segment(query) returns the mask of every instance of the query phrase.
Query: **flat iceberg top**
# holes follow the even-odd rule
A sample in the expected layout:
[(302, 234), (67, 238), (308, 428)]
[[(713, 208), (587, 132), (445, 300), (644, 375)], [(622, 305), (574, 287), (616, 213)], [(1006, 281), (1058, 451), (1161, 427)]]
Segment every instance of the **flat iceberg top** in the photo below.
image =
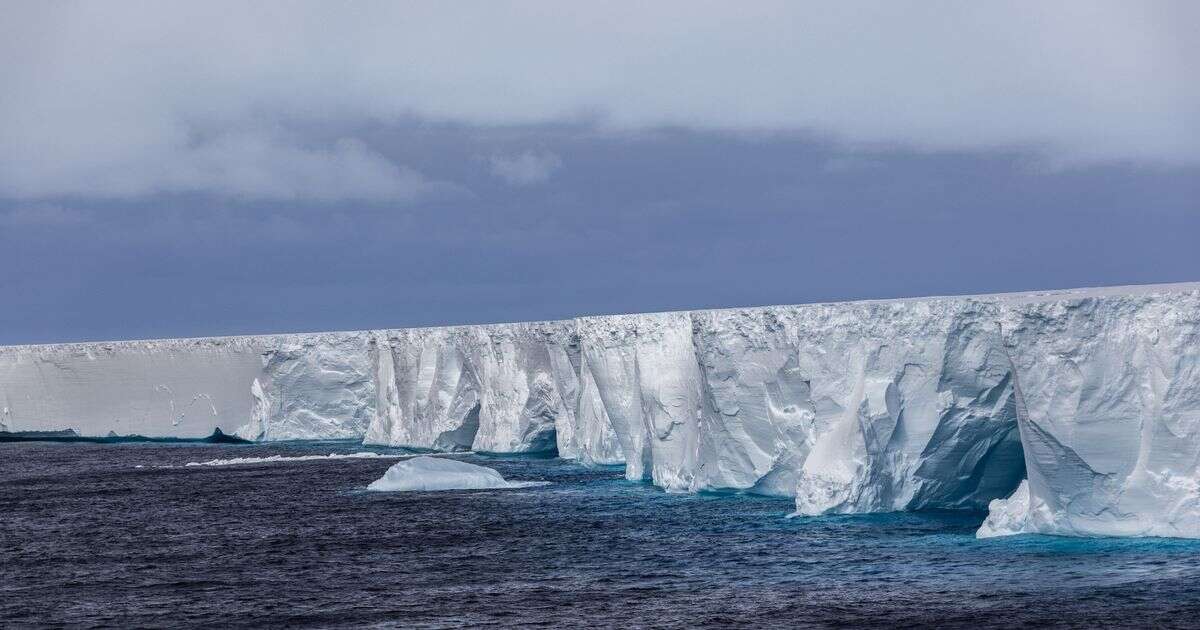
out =
[(373, 491), (431, 491), (497, 489), (507, 489), (546, 485), (546, 482), (519, 482), (506, 480), (494, 469), (464, 462), (429, 456), (419, 456), (393, 465), (381, 478), (371, 483), (366, 489)]
[(419, 332), (459, 332), (477, 330), (497, 332), (530, 327), (529, 332), (552, 336), (566, 330), (576, 320), (606, 321), (641, 316), (698, 314), (738, 311), (749, 312), (783, 308), (801, 310), (807, 308), (872, 304), (956, 301), (990, 301), (1016, 304), (1066, 301), (1094, 298), (1200, 292), (1200, 282), (1182, 282), (997, 293), (851, 300), (794, 304), (749, 306), (626, 314), (582, 316), (572, 319), (495, 323), (348, 331), (303, 332), (251, 335), (69, 342), (49, 344), (0, 345), (0, 353), (38, 351), (66, 351), (88, 353), (98, 350), (168, 350), (181, 347), (202, 347), (217, 351), (245, 351), (260, 352), (284, 346), (302, 346), (314, 344), (368, 343), (380, 336), (386, 337)]

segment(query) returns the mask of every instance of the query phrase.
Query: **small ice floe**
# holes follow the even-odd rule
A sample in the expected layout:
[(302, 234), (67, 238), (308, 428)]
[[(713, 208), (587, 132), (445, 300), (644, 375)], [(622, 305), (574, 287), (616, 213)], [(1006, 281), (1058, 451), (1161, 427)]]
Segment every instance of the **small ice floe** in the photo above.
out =
[(1029, 485), (1028, 480), (1023, 480), (1015, 491), (1006, 499), (996, 499), (991, 501), (989, 505), (989, 513), (985, 520), (976, 533), (976, 537), (981, 539), (1030, 533), (1036, 533), (1036, 529), (1031, 522), (1031, 506)]
[(373, 491), (427, 491), (489, 489), (509, 489), (548, 485), (548, 482), (528, 481), (507, 481), (494, 469), (464, 462), (426, 456), (420, 456), (395, 464), (379, 479), (371, 483), (367, 489)]
[(388, 458), (393, 459), (402, 458), (408, 455), (384, 454), (372, 452), (358, 452), (354, 453), (333, 453), (326, 455), (312, 455), (294, 456), (274, 455), (262, 457), (246, 457), (222, 459), (217, 459), (201, 462), (190, 462), (184, 465), (189, 467), (198, 466), (222, 466), (285, 463), (305, 461), (318, 461), (364, 459)]

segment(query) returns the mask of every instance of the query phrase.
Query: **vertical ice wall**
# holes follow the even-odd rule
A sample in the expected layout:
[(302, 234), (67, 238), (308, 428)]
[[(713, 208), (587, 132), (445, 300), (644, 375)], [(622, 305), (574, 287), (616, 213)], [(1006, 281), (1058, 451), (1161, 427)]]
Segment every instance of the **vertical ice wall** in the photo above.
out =
[(996, 517), (981, 535), (1021, 532), (1200, 535), (1200, 285), (1167, 285), (1022, 294), (861, 302), (579, 318), (566, 321), (322, 334), (0, 348), (0, 430), (76, 428), (89, 435), (109, 432), (201, 436), (217, 425), (254, 439), (341, 438), (438, 450), (552, 452), (590, 464), (625, 464), (627, 477), (675, 491), (737, 491), (794, 496), (798, 514), (986, 506), (993, 498)]
[(1022, 446), (1028, 467), (1028, 480), (1010, 500), (992, 503), (992, 516), (979, 533), (983, 536), (1028, 532), (1074, 535), (1168, 536), (1200, 537), (1200, 293), (1196, 289), (1135, 294), (1103, 294), (1053, 302), (1019, 299), (1006, 306), (1002, 323), (1005, 347), (1013, 363)]
[(365, 443), (426, 448), (451, 451), (471, 449), (479, 427), (480, 397), (480, 377), (468, 358), (459, 337), (470, 336), (470, 330), (450, 329), (413, 329), (377, 334), (370, 351), (375, 361), (377, 402), (374, 417), (365, 434)]
[(200, 437), (210, 434), (217, 425), (229, 431), (246, 422), (249, 409), (249, 385), (262, 368), (262, 354), (266, 345), (261, 337), (178, 341), (124, 342), (0, 348), (0, 403), (3, 407), (8, 431), (75, 429), (86, 435), (104, 435), (111, 431), (123, 434), (169, 435)]
[(377, 333), (370, 353), (376, 362), (377, 402), (375, 415), (365, 434), (365, 443), (445, 450), (472, 450), (490, 452), (551, 452), (560, 444), (555, 425), (573, 429), (578, 386), (577, 374), (568, 356), (569, 327), (561, 322), (501, 325), (397, 330)]
[(599, 400), (621, 445), (630, 479), (647, 478), (669, 490), (736, 490), (796, 497), (799, 513), (879, 511), (926, 507), (980, 507), (1016, 486), (1022, 465), (1004, 352), (990, 350), (997, 341), (994, 313), (971, 301), (943, 300), (783, 307), (580, 319), (577, 324), (587, 377), (594, 379)]
[[(683, 491), (695, 488), (702, 393), (700, 372), (692, 336), (692, 322), (689, 313), (661, 314), (582, 318), (576, 321), (588, 379), (595, 385), (596, 396), (606, 415), (625, 459), (627, 477), (633, 480), (648, 479), (668, 490)], [(595, 422), (602, 414), (594, 414)]]
[(253, 440), (326, 439), (361, 439), (374, 416), (376, 384), (369, 355), (364, 351), (366, 335), (357, 333), (329, 333), (323, 334), (284, 336), (272, 339), (261, 354), (261, 368), (252, 380), (249, 393), (251, 398), (250, 421), (236, 430), (239, 436)]

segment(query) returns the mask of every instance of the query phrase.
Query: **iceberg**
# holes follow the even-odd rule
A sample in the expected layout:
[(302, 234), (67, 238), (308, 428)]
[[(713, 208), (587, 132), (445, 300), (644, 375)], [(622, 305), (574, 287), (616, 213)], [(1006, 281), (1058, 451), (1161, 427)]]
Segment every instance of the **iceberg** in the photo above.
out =
[(368, 485), (367, 490), (374, 491), (424, 491), (508, 489), (547, 485), (547, 482), (527, 481), (523, 482), (506, 480), (494, 469), (464, 462), (429, 456), (418, 456), (395, 464), (387, 470), (384, 476)]
[[(76, 427), (82, 435), (129, 434), (202, 437), (218, 426), (239, 426), (238, 436), (252, 440), (339, 439), (441, 452), (546, 453), (593, 465), (624, 465), (628, 480), (646, 480), (671, 492), (742, 492), (795, 498), (797, 516), (934, 509), (987, 509), (999, 499), (997, 522), (1019, 522), (1021, 531), (1074, 535), (1200, 536), (1200, 283), (581, 317), (560, 321), (329, 333), (0, 347), (0, 409), (8, 432)], [(1019, 517), (1024, 500), (1011, 498), (1024, 481), (1029, 517)]]

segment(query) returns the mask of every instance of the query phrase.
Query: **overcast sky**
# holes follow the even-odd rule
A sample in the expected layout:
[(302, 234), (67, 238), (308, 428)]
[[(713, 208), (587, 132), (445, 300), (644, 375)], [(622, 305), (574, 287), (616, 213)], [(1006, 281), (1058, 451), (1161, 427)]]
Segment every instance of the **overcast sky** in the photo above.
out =
[(1200, 2), (1084, 2), (526, 2), (430, 3), (13, 2), (0, 21), (0, 343), (185, 336), (546, 319), (586, 314), (1200, 279), (1200, 37)]

